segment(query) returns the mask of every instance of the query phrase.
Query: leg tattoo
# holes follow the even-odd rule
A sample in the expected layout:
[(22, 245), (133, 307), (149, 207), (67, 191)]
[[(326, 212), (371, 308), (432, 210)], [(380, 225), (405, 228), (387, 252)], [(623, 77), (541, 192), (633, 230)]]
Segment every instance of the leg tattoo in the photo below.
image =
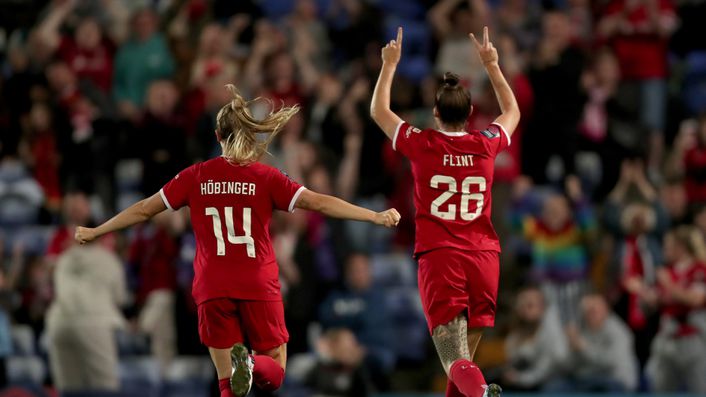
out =
[(464, 315), (459, 315), (447, 324), (438, 326), (432, 331), (432, 338), (443, 367), (448, 376), (451, 367), (454, 362), (460, 359), (465, 359), (470, 360), (470, 355), (467, 340), (467, 320)]

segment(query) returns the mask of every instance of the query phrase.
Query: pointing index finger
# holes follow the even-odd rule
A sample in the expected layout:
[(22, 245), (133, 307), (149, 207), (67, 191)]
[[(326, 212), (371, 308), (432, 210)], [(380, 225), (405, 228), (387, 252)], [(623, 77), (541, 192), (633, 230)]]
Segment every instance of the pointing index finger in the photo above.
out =
[(397, 44), (401, 46), (403, 38), (403, 28), (400, 26), (397, 31), (397, 36), (396, 40)]
[(486, 46), (488, 45), (489, 41), (489, 31), (487, 26), (485, 26), (483, 31), (484, 35), (483, 40), (483, 45)]

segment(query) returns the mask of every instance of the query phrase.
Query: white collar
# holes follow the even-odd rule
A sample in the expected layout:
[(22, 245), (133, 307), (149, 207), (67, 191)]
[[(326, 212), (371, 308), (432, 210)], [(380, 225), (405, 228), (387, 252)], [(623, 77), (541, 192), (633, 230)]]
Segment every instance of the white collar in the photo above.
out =
[(454, 137), (458, 137), (463, 136), (468, 134), (467, 132), (463, 131), (457, 131), (449, 132), (441, 130), (436, 130), (439, 132), (445, 135)]

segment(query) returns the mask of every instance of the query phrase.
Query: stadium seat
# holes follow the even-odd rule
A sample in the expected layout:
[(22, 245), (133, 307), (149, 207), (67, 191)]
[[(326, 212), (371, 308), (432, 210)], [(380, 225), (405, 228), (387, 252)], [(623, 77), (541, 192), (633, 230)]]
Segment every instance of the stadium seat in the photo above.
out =
[(165, 397), (208, 397), (209, 393), (209, 387), (215, 375), (215, 372), (209, 359), (204, 357), (189, 357), (185, 356), (175, 358), (166, 371), (164, 377), (164, 382), (161, 395)]
[(264, 13), (268, 18), (273, 20), (277, 20), (287, 15), (294, 9), (295, 5), (295, 0), (280, 0), (276, 1), (264, 1), (258, 2), (261, 8)]
[(14, 353), (15, 356), (33, 356), (37, 351), (35, 334), (32, 328), (27, 325), (14, 325), (11, 329)]
[(706, 51), (695, 51), (686, 56), (683, 85), (683, 99), (689, 110), (694, 114), (698, 114), (706, 109)]
[(424, 6), (417, 0), (387, 0), (379, 2), (380, 8), (388, 14), (398, 17), (419, 20), (424, 20), (425, 12)]
[(119, 192), (132, 191), (139, 190), (143, 174), (143, 166), (139, 159), (125, 159), (117, 162), (115, 170), (115, 185)]
[(391, 254), (375, 255), (371, 257), (371, 265), (374, 283), (379, 286), (416, 286), (417, 282), (416, 271), (416, 267), (410, 255), (398, 253)]
[(418, 292), (417, 287), (398, 287), (388, 289), (386, 294), (387, 306), (391, 316), (394, 329), (393, 333), (395, 336), (393, 343), (392, 349), (399, 359), (418, 362), (426, 359), (426, 344), (428, 339), (428, 335), (426, 321), (424, 317)]
[(47, 368), (44, 361), (38, 356), (31, 356), (12, 356), (7, 359), (7, 376), (9, 383), (14, 384), (28, 383), (31, 384), (42, 384), (46, 377), (47, 373)]
[(131, 396), (158, 397), (161, 385), (159, 365), (154, 358), (143, 356), (134, 356), (122, 358), (119, 364), (119, 373), (123, 394)]

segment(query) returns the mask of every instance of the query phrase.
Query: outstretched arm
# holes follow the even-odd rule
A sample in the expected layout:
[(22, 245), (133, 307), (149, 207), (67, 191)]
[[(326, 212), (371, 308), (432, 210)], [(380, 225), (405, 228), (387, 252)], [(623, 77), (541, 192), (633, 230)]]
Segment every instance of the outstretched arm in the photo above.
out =
[(496, 95), (501, 111), (501, 115), (494, 121), (506, 129), (507, 134), (512, 135), (520, 120), (520, 112), (518, 104), (510, 86), (506, 80), (499, 66), (497, 50), (489, 39), (489, 34), (487, 26), (484, 29), (483, 43), (478, 42), (472, 33), (469, 35), (473, 42), (483, 63)]
[(391, 87), (398, 62), (399, 63), (401, 56), (403, 30), (399, 26), (397, 34), (397, 39), (389, 42), (382, 50), (382, 57), (383, 63), (377, 83), (374, 90), (370, 109), (371, 117), (390, 139), (393, 139), (396, 128), (402, 120), (398, 115), (391, 111), (390, 106), (390, 95)]
[(400, 214), (394, 209), (390, 209), (378, 213), (349, 203), (339, 198), (306, 190), (303, 190), (295, 205), (298, 208), (319, 212), (329, 217), (341, 219), (345, 219), (368, 222), (387, 227), (393, 227), (397, 225), (400, 219)]
[(81, 244), (89, 242), (106, 234), (123, 229), (138, 223), (144, 222), (150, 219), (167, 208), (164, 203), (158, 192), (152, 196), (146, 199), (139, 201), (96, 228), (77, 227), (75, 235), (75, 240)]

